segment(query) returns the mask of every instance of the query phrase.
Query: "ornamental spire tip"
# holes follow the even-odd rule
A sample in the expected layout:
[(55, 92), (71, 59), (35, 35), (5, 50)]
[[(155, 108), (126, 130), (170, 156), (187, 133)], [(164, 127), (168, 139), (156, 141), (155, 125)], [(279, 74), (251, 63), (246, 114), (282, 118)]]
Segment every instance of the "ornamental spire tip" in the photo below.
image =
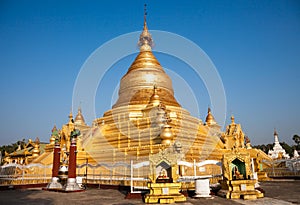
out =
[(146, 10), (147, 4), (144, 4), (144, 23), (143, 30), (140, 36), (138, 44), (140, 48), (140, 51), (151, 51), (151, 49), (153, 45), (153, 40), (151, 35), (148, 30), (147, 25), (146, 17), (147, 15), (147, 8)]

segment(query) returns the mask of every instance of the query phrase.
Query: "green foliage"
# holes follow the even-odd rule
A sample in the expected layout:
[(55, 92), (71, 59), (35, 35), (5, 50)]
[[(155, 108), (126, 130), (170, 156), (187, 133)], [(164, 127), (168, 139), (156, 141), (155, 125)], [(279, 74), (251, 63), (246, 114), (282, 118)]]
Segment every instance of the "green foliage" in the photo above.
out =
[(0, 147), (0, 151), (1, 151), (3, 157), (5, 154), (5, 150), (7, 153), (11, 153), (17, 150), (20, 144), (22, 150), (26, 144), (25, 139), (21, 139), (23, 140), (21, 142), (20, 140), (16, 142), (11, 144), (12, 145), (4, 145)]
[(295, 149), (300, 150), (300, 136), (299, 136), (295, 134), (292, 139), (293, 139), (296, 145), (295, 144)]
[(280, 143), (280, 145), (281, 145), (284, 150), (285, 148), (286, 153), (289, 154), (290, 157), (294, 156), (293, 155), (293, 151), (294, 151), (292, 147), (286, 143), (284, 142)]
[(81, 130), (75, 129), (71, 132), (71, 138), (77, 138), (77, 136), (79, 136), (81, 134), (80, 131)]
[(267, 154), (268, 154), (269, 150), (271, 150), (273, 148), (274, 144), (275, 143), (271, 144), (263, 145), (265, 144), (253, 146), (253, 148), (260, 149)]

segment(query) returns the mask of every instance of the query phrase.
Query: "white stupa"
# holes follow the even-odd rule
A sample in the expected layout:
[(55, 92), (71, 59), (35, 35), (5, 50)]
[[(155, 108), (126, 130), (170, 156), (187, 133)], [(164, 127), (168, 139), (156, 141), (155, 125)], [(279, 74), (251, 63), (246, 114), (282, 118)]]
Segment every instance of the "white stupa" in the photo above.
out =
[(278, 138), (278, 134), (277, 134), (276, 130), (274, 130), (274, 134), (275, 144), (272, 150), (269, 150), (268, 155), (273, 159), (289, 159), (290, 157), (282, 147), (279, 142)]

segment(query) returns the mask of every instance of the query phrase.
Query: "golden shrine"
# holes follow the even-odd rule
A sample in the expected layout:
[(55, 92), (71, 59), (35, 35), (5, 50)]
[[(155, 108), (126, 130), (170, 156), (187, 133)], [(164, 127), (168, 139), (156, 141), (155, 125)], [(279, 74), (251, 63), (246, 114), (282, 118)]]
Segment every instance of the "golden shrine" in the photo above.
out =
[[(146, 177), (150, 194), (146, 196), (146, 202), (151, 203), (162, 202), (166, 203), (180, 201), (185, 201), (185, 197), (179, 192), (184, 183), (186, 188), (194, 187), (194, 182), (178, 183), (178, 179), (190, 176), (213, 175), (222, 174), (221, 169), (215, 164), (205, 164), (202, 170), (189, 165), (209, 161), (223, 162), (223, 174), (226, 180), (224, 187), (231, 191), (231, 198), (235, 198), (235, 190), (245, 184), (247, 190), (254, 191), (253, 183), (257, 178), (253, 177), (253, 172), (262, 172), (258, 176), (264, 176), (262, 171), (265, 165), (263, 159), (270, 160), (270, 157), (260, 150), (251, 148), (250, 140), (246, 140), (240, 124), (236, 124), (233, 115), (231, 124), (227, 126), (225, 132), (222, 132), (220, 127), (214, 118), (210, 107), (204, 122), (190, 115), (188, 111), (179, 104), (175, 98), (171, 79), (166, 73), (152, 52), (153, 39), (148, 29), (145, 15), (143, 30), (139, 38), (140, 51), (125, 75), (121, 79), (118, 99), (111, 109), (105, 112), (102, 117), (95, 119), (92, 126), (88, 126), (85, 122), (81, 109), (78, 109), (78, 113), (74, 119), (71, 111), (68, 122), (59, 130), (54, 126), (49, 144), (45, 146), (45, 151), (31, 162), (46, 165), (52, 164), (56, 133), (60, 136), (60, 147), (63, 152), (69, 152), (71, 132), (75, 129), (79, 129), (81, 134), (77, 139), (77, 163), (80, 167), (76, 173), (80, 175), (94, 175), (92, 183), (108, 183), (107, 176), (110, 176), (109, 184), (122, 185), (140, 186), (144, 183), (136, 180), (130, 184), (127, 164), (134, 162), (139, 163), (150, 161), (149, 167), (140, 167), (137, 172), (138, 176)], [(241, 175), (232, 175), (232, 165), (237, 161), (244, 164), (243, 168), (236, 164)], [(167, 154), (165, 150), (173, 150), (176, 154)], [(233, 157), (233, 149), (238, 157)], [(93, 169), (88, 170), (88, 163)], [(86, 169), (81, 169), (85, 163)], [(232, 180), (234, 176), (239, 181)], [(125, 177), (116, 179), (121, 175)], [(123, 163), (127, 166), (120, 167)], [(248, 167), (252, 167), (250, 172)], [(239, 180), (249, 180), (244, 182)]]
[(20, 144), (17, 149), (17, 150), (11, 153), (9, 153), (5, 152), (4, 160), (4, 164), (14, 163), (22, 165), (26, 165), (32, 162), (33, 161), (42, 154), (44, 153), (45, 149), (46, 143), (41, 143), (38, 137), (34, 140), (36, 141), (32, 141), (30, 138), (27, 143), (23, 145), (23, 148)]
[(237, 148), (231, 151), (233, 152), (224, 154), (222, 161), (223, 169), (223, 179), (221, 182), (222, 189), (225, 190), (226, 198), (237, 199), (243, 198), (244, 199), (255, 199), (263, 197), (264, 195), (260, 190), (256, 190), (255, 184), (256, 185), (258, 180), (253, 177), (254, 172), (251, 166), (251, 160), (249, 152), (246, 150)]
[(180, 159), (180, 153), (173, 149), (168, 149), (160, 150), (159, 153), (149, 156), (150, 166), (150, 173), (149, 175), (150, 181), (148, 184), (148, 188), (150, 189), (150, 193), (146, 195), (145, 200), (146, 203), (167, 203), (182, 202), (186, 201), (186, 197), (180, 192), (181, 187), (181, 183), (176, 181), (179, 179), (178, 171), (178, 167), (177, 160)]
[[(84, 118), (82, 114), (81, 108), (79, 108), (74, 120), (73, 117), (72, 111), (69, 115), (69, 122), (62, 126), (62, 127), (59, 131), (55, 125), (52, 130), (52, 134), (50, 138), (50, 143), (45, 146), (45, 150), (44, 153), (35, 158), (32, 162), (33, 163), (38, 163), (46, 165), (52, 164), (53, 158), (53, 151), (55, 144), (56, 137), (59, 136), (61, 149), (64, 152), (69, 152), (69, 149), (71, 141), (71, 132), (75, 129), (76, 129), (80, 130), (82, 134), (81, 136), (85, 134), (90, 128), (85, 122)], [(91, 163), (95, 163), (95, 161), (91, 158), (87, 154), (81, 146), (81, 139), (83, 138), (79, 138), (77, 144), (78, 144), (78, 148), (77, 159), (81, 164), (87, 160)], [(66, 158), (66, 157), (65, 153), (61, 155), (62, 161)]]

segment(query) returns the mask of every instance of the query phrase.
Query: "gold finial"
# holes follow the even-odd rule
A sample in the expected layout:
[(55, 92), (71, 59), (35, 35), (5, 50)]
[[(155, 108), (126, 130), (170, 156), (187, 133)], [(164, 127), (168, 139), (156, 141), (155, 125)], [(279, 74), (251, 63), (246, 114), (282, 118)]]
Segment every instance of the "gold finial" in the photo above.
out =
[(157, 92), (159, 91), (157, 91), (157, 87), (154, 83), (153, 89), (153, 93), (151, 97), (150, 98), (150, 104), (151, 102), (153, 106), (158, 106), (160, 103), (160, 98)]
[(41, 143), (40, 142), (39, 137), (36, 137), (35, 142), (37, 144)]
[(140, 47), (140, 51), (151, 51), (152, 45), (153, 47), (153, 42), (152, 37), (148, 30), (146, 20), (147, 13), (146, 6), (148, 5), (144, 4), (144, 25), (143, 30), (140, 36), (138, 44)]
[(85, 123), (84, 116), (83, 118), (81, 107), (79, 107), (78, 110), (78, 112), (75, 118), (75, 122), (74, 120), (75, 124), (87, 125)]
[(231, 124), (235, 124), (234, 119), (235, 119), (233, 115), (231, 117)]
[(72, 110), (71, 109), (69, 116), (69, 118), (73, 118)]
[(144, 4), (144, 27), (146, 25), (146, 21), (147, 11), (147, 4)]
[(73, 119), (72, 108), (69, 115), (69, 123), (73, 123)]
[(78, 114), (81, 114), (82, 112), (81, 105), (82, 107), (82, 102), (80, 100), (80, 103), (78, 107)]
[(40, 149), (39, 143), (40, 145), (40, 141), (38, 137), (36, 137), (34, 144), (34, 148), (32, 152), (32, 157), (34, 157), (34, 158), (39, 156), (40, 152), (40, 151), (39, 147)]
[(51, 129), (52, 133), (55, 131), (57, 131), (57, 128), (55, 124), (52, 130)]
[(212, 125), (216, 124), (216, 122), (211, 112), (211, 109), (212, 108), (208, 107), (208, 111), (207, 116), (205, 121), (207, 125)]
[(160, 135), (161, 140), (161, 144), (168, 145), (170, 145), (172, 143), (173, 139), (173, 133), (171, 129), (171, 126), (167, 124), (165, 125), (164, 125), (163, 129)]

